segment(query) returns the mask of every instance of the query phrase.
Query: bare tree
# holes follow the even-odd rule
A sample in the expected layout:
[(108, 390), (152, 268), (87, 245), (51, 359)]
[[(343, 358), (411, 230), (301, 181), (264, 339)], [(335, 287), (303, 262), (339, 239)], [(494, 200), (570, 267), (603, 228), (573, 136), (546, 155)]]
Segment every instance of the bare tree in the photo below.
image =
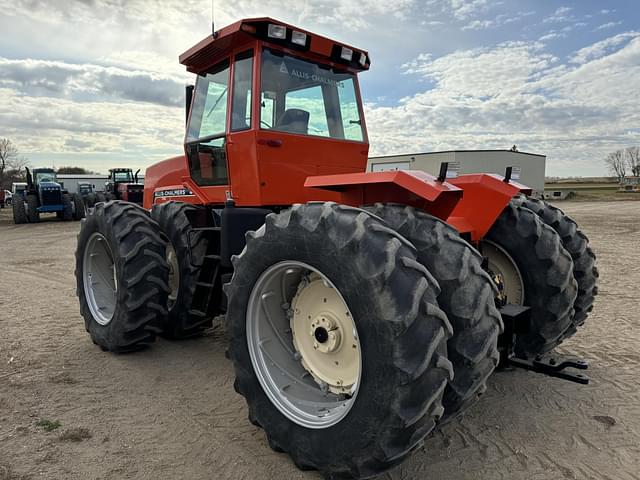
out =
[(630, 169), (631, 169), (632, 175), (637, 177), (640, 176), (640, 147), (636, 146), (627, 148), (625, 152), (626, 156), (627, 163)]
[(8, 138), (0, 138), (0, 188), (10, 188), (12, 182), (21, 181), (24, 176), (24, 168), (30, 165), (27, 158), (19, 154), (19, 151), (16, 145)]
[(3, 178), (5, 172), (8, 168), (12, 168), (11, 162), (18, 157), (18, 150), (11, 140), (7, 138), (0, 138), (0, 178)]
[(626, 176), (626, 168), (627, 164), (624, 150), (616, 150), (616, 151), (609, 153), (606, 158), (605, 161), (610, 171), (618, 178), (619, 182), (622, 182)]

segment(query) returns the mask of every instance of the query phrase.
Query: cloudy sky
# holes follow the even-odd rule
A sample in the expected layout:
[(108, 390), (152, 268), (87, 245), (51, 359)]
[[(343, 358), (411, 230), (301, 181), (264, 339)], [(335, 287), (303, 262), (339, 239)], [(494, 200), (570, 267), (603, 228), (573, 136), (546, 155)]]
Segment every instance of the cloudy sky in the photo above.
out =
[[(547, 175), (584, 176), (605, 174), (603, 159), (608, 151), (640, 143), (640, 4), (636, 1), (466, 0), (214, 0), (217, 28), (244, 17), (269, 15), (370, 51), (373, 67), (360, 78), (366, 107), (372, 154), (410, 153), (454, 149), (501, 149), (516, 144), (520, 150), (548, 155)], [(0, 137), (10, 137), (34, 165), (77, 165), (103, 172), (113, 166), (144, 167), (167, 156), (182, 153), (184, 85), (190, 80), (176, 60), (179, 54), (210, 33), (211, 0), (160, 1), (156, 0), (0, 0)]]

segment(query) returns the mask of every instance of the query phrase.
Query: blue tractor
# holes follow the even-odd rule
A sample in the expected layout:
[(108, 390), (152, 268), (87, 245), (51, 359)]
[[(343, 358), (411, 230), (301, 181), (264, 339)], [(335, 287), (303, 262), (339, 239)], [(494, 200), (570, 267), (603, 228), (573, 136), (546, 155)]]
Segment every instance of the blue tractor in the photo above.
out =
[(85, 213), (83, 199), (79, 194), (71, 194), (56, 181), (56, 174), (54, 170), (49, 168), (34, 169), (32, 173), (27, 168), (27, 186), (21, 201), (12, 201), (14, 222), (17, 224), (22, 223), (34, 223), (39, 221), (41, 213), (55, 213), (58, 218), (65, 221), (78, 220), (84, 217)]

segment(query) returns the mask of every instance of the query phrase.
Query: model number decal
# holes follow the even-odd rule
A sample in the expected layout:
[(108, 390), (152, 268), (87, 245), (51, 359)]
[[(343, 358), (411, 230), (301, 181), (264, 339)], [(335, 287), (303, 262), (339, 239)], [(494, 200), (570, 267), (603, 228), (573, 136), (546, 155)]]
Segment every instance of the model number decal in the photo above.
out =
[(193, 192), (188, 189), (184, 188), (177, 188), (179, 189), (158, 190), (154, 192), (154, 198), (159, 198), (179, 196), (194, 196)]

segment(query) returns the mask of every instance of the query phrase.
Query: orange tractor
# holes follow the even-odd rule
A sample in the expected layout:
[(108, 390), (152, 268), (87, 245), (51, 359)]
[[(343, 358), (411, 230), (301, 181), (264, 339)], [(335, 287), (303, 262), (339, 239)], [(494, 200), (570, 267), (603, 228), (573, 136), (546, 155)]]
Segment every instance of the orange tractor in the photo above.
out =
[(174, 338), (195, 337), (222, 315), (229, 339), (228, 355), (236, 370), (235, 390), (247, 399), (249, 420), (265, 430), (270, 447), (288, 453), (301, 469), (317, 469), (328, 478), (369, 478), (397, 464), (422, 443), (425, 436), (469, 407), (484, 392), (487, 379), (500, 361), (582, 382), (587, 377), (567, 373), (563, 366), (586, 367), (582, 362), (552, 362), (543, 357), (584, 323), (596, 293), (595, 257), (575, 223), (556, 208), (527, 196), (529, 189), (515, 182), (515, 171), (509, 168), (504, 176), (482, 174), (455, 176), (452, 165), (443, 164), (438, 178), (420, 171), (365, 172), (369, 147), (357, 74), (370, 68), (369, 53), (269, 18), (244, 19), (214, 33), (180, 56), (180, 62), (198, 78), (195, 87), (187, 88), (187, 120), (184, 155), (155, 164), (146, 171), (143, 208), (121, 200), (95, 204), (80, 230), (76, 258), (77, 293), (88, 333), (104, 351), (127, 352), (150, 345), (158, 334)]

